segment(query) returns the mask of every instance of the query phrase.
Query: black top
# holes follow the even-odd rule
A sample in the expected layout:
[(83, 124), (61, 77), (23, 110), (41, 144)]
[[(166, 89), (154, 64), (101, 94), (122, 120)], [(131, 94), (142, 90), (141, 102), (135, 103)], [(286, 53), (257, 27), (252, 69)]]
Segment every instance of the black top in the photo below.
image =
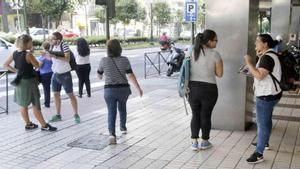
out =
[(15, 51), (13, 54), (13, 59), (15, 63), (15, 67), (18, 71), (17, 75), (24, 79), (26, 79), (30, 78), (35, 77), (35, 72), (33, 68), (33, 65), (29, 63), (27, 63), (26, 58), (27, 51)]
[(260, 60), (260, 62), (258, 66), (259, 68), (263, 68), (269, 71), (270, 72), (272, 72), (275, 65), (275, 63), (272, 57), (268, 55), (264, 55)]

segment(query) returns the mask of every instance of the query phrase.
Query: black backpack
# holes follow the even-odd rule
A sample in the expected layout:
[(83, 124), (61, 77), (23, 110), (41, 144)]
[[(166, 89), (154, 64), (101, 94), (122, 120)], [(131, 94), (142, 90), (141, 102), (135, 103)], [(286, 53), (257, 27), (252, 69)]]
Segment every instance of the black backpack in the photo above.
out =
[[(75, 70), (76, 70), (77, 66), (76, 61), (74, 54), (71, 50), (70, 48), (70, 59), (69, 63), (72, 71)], [(60, 47), (62, 52), (63, 52), (63, 48), (62, 43), (60, 43)], [(54, 50), (53, 49), (53, 46), (52, 44), (50, 51)]]
[(286, 52), (285, 51), (282, 55), (278, 55), (276, 52), (272, 51), (269, 51), (265, 54), (270, 53), (275, 54), (278, 58), (280, 62), (282, 73), (280, 83), (279, 81), (271, 72), (269, 73), (274, 83), (277, 92), (278, 89), (277, 88), (276, 81), (278, 85), (279, 83), (280, 88), (284, 91), (287, 91), (292, 89), (294, 85), (294, 81), (296, 76), (295, 67), (297, 64), (297, 63), (293, 56), (290, 55)]

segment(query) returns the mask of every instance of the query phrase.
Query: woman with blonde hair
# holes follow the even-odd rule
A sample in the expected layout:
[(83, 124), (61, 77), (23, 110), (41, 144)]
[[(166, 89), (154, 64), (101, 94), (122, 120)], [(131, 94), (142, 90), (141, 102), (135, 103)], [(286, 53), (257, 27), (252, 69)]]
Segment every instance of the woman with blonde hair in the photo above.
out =
[[(53, 127), (47, 123), (45, 121), (41, 112), (40, 99), (40, 93), (38, 87), (38, 82), (36, 76), (37, 76), (34, 68), (38, 68), (40, 67), (39, 63), (36, 59), (32, 54), (31, 51), (33, 47), (32, 38), (28, 35), (23, 34), (19, 36), (16, 40), (15, 45), (16, 43), (17, 50), (10, 54), (4, 64), (4, 67), (10, 71), (17, 73), (16, 80), (15, 78), (14, 100), (17, 104), (21, 106), (20, 110), (23, 118), (26, 124), (25, 126), (25, 130), (32, 130), (38, 128), (38, 125), (31, 122), (28, 113), (28, 106), (32, 103), (32, 109), (35, 116), (41, 125), (41, 130), (46, 131), (55, 131), (58, 129), (55, 127)], [(10, 64), (14, 61), (15, 65), (13, 68)]]

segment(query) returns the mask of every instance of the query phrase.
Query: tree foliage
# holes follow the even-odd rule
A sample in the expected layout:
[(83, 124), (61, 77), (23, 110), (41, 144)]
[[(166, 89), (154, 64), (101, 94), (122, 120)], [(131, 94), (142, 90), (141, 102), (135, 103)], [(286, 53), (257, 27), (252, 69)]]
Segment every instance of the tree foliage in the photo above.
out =
[(50, 17), (58, 22), (61, 20), (62, 15), (64, 11), (72, 11), (74, 8), (74, 4), (79, 4), (83, 3), (84, 0), (27, 0), (26, 3), (29, 12), (34, 13), (40, 13), (43, 17), (44, 18), (46, 16), (50, 16)]
[(96, 6), (96, 10), (95, 14), (96, 18), (98, 18), (100, 23), (105, 23), (106, 17), (106, 11), (103, 7), (99, 6)]
[(206, 9), (202, 8), (204, 7), (203, 4), (204, 4), (203, 0), (198, 0), (198, 13), (196, 25), (199, 25), (201, 30), (202, 29), (206, 26), (204, 25), (205, 23), (205, 13), (204, 13)]
[(144, 21), (146, 18), (146, 12), (145, 8), (142, 8), (138, 7), (137, 16), (138, 17), (134, 20), (139, 21)]
[(125, 25), (129, 24), (130, 22), (130, 20), (137, 19), (138, 17), (138, 3), (134, 0), (117, 0), (116, 3), (116, 19), (120, 21)]
[(158, 24), (159, 26), (163, 26), (167, 24), (170, 21), (171, 17), (171, 12), (169, 7), (167, 3), (162, 2), (158, 2), (154, 4), (153, 9), (153, 14), (154, 22)]

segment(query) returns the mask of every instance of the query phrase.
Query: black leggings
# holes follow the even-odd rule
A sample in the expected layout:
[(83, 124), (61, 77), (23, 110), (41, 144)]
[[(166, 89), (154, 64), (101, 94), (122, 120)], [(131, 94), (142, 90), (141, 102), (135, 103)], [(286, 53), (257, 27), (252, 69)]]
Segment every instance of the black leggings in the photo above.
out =
[(199, 138), (199, 133), (201, 128), (202, 135), (202, 139), (207, 140), (209, 139), (211, 127), (211, 118), (212, 112), (217, 100), (218, 96), (218, 92), (217, 85), (212, 83), (200, 82), (190, 81), (189, 83), (189, 87), (190, 91), (188, 100), (192, 110), (191, 129), (191, 134), (192, 132), (191, 138), (195, 139)]
[(81, 96), (83, 92), (82, 89), (83, 91), (83, 85), (85, 84), (87, 92), (87, 95), (90, 96), (91, 96), (91, 89), (89, 76), (90, 74), (91, 68), (90, 64), (86, 64), (82, 65), (77, 65), (76, 72), (79, 80), (78, 81), (79, 91), (79, 95)]

